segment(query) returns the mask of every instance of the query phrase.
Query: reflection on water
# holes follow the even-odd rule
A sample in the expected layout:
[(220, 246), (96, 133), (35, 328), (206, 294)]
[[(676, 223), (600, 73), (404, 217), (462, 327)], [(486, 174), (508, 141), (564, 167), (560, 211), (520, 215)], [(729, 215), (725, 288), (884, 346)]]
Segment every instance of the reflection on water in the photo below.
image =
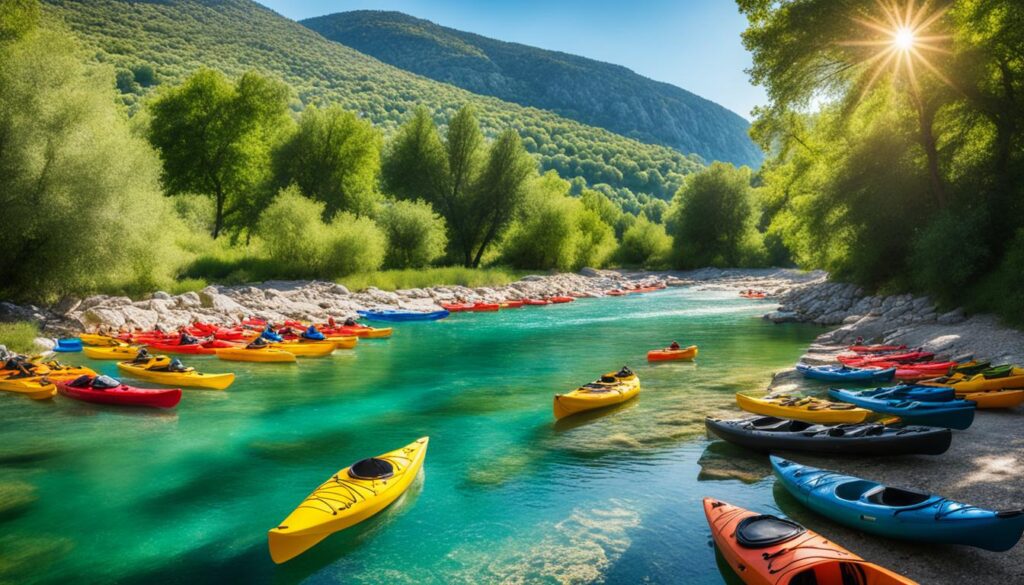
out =
[(739, 480), (745, 483), (756, 483), (773, 473), (768, 457), (721, 440), (709, 442), (698, 462), (700, 466), (699, 481)]
[[(793, 362), (817, 330), (813, 327), (772, 325), (758, 318), (764, 307), (721, 294), (674, 290), (645, 296), (581, 301), (568, 305), (488, 314), (456, 315), (442, 322), (403, 324), (392, 339), (361, 343), (356, 350), (286, 368), (227, 363), (199, 355), (187, 361), (205, 372), (237, 371), (238, 382), (226, 392), (187, 390), (177, 410), (160, 415), (74, 403), (60, 396), (47, 405), (0, 394), (0, 542), (0, 581), (54, 583), (80, 580), (137, 583), (464, 583), (719, 582), (699, 498), (710, 494), (757, 510), (771, 507), (766, 460), (726, 451), (701, 439), (705, 414), (735, 412), (733, 393), (764, 388), (773, 372)], [(383, 515), (330, 538), (290, 563), (276, 567), (267, 554), (266, 533), (331, 473), (359, 459), (396, 448), (426, 434), (432, 438), (423, 471), (430, 477)], [(608, 410), (554, 422), (551, 399), (625, 363), (643, 380), (640, 398)], [(645, 364), (645, 353), (674, 340), (701, 345), (696, 363)], [(81, 361), (104, 373), (117, 375), (116, 363)]]

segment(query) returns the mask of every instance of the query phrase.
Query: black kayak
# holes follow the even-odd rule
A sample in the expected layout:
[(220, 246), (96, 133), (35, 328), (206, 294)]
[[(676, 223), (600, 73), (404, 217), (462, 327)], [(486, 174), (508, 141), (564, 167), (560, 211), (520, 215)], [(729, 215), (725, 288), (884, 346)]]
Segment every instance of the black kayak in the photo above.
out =
[(755, 451), (766, 452), (778, 450), (798, 451), (845, 455), (900, 455), (919, 454), (938, 455), (947, 451), (951, 443), (952, 432), (946, 428), (909, 425), (885, 425), (874, 423), (823, 425), (765, 416), (726, 420), (709, 417), (705, 419), (706, 428), (711, 433), (727, 441)]

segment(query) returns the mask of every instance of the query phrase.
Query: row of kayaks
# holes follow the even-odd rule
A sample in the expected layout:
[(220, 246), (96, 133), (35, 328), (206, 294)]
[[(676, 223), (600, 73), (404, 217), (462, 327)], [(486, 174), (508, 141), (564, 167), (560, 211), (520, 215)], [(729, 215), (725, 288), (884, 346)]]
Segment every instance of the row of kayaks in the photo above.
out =
[(495, 312), (506, 309), (517, 309), (532, 306), (545, 306), (553, 304), (563, 304), (576, 301), (575, 297), (569, 296), (555, 296), (543, 298), (530, 298), (518, 300), (512, 300), (496, 302), (466, 302), (440, 303), (442, 308), (452, 313), (461, 312)]

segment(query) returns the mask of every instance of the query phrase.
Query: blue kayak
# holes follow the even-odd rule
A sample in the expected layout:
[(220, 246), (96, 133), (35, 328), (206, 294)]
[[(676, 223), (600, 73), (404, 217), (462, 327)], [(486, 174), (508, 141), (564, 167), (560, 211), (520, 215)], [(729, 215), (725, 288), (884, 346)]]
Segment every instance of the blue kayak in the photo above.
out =
[(929, 386), (909, 384), (901, 384), (901, 385), (862, 390), (846, 390), (858, 396), (880, 399), (892, 399), (913, 400), (931, 402), (946, 402), (954, 400), (956, 397), (954, 388), (943, 386)]
[(880, 413), (898, 416), (907, 424), (942, 427), (962, 430), (970, 427), (974, 418), (976, 403), (966, 400), (951, 400), (943, 402), (931, 402), (897, 398), (863, 396), (855, 391), (829, 388), (829, 396), (834, 399), (845, 402)]
[(396, 322), (419, 321), (430, 321), (442, 319), (449, 316), (450, 313), (446, 310), (435, 311), (431, 312), (423, 312), (392, 310), (361, 310), (356, 312), (361, 316), (369, 320), (376, 321)]
[(800, 502), (816, 512), (841, 524), (881, 536), (920, 542), (967, 545), (993, 551), (1006, 551), (1016, 544), (1024, 532), (1024, 510), (997, 512), (953, 501), (939, 496), (910, 489), (889, 487), (875, 482), (802, 465), (776, 456), (770, 456), (774, 473), (785, 488)]
[(54, 349), (55, 352), (78, 352), (82, 351), (83, 347), (81, 340), (77, 338), (65, 338), (57, 340)]
[(796, 370), (806, 378), (824, 381), (835, 382), (857, 381), (862, 382), (884, 382), (891, 381), (895, 376), (896, 368), (881, 369), (873, 368), (859, 368), (842, 365), (831, 365), (813, 366), (800, 363), (796, 365)]

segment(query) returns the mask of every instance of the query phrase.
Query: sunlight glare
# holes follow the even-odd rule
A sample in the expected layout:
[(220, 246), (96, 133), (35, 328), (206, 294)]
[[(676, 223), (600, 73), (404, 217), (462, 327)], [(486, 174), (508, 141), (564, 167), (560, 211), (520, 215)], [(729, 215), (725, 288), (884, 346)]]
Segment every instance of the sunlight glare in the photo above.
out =
[(916, 36), (913, 30), (908, 27), (899, 27), (893, 36), (893, 45), (898, 49), (902, 51), (908, 51), (912, 49), (916, 43)]

